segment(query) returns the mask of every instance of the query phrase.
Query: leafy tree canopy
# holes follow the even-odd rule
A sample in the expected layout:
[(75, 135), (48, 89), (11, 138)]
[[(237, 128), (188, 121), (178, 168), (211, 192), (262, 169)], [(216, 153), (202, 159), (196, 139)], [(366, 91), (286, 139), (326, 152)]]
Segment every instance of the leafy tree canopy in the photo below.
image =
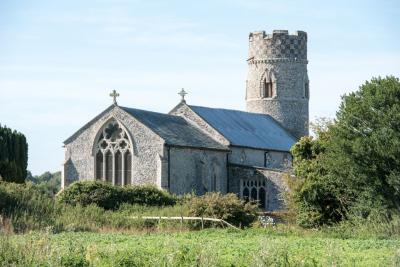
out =
[(289, 196), (289, 202), (297, 213), (299, 223), (305, 226), (315, 226), (337, 222), (354, 215), (365, 218), (372, 216), (383, 216), (390, 218), (392, 214), (400, 212), (400, 83), (398, 78), (390, 76), (385, 78), (374, 78), (361, 86), (358, 91), (343, 96), (341, 105), (334, 121), (319, 123), (315, 129), (316, 137), (303, 137), (292, 149), (294, 160), (294, 167), (297, 178), (292, 184), (292, 190)]

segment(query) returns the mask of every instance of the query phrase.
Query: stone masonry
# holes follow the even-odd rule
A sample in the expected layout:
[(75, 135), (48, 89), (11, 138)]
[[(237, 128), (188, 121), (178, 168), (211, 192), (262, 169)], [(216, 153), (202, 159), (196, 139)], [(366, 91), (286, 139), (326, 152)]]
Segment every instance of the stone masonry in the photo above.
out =
[[(309, 84), (307, 70), (307, 33), (299, 31), (293, 35), (289, 35), (287, 31), (279, 31), (275, 31), (271, 34), (267, 34), (263, 31), (250, 33), (249, 40), (248, 67), (248, 75), (246, 85), (246, 93), (247, 111), (252, 112), (269, 114), (279, 122), (297, 138), (308, 135), (308, 128), (309, 112), (308, 108), (309, 96)], [(273, 93), (272, 97), (263, 97), (264, 83), (265, 79), (272, 82)]]

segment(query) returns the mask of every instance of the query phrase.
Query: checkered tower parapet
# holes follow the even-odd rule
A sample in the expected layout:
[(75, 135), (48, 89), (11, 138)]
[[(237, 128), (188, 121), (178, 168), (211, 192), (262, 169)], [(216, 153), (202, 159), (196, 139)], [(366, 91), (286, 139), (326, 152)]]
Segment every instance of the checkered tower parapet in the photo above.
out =
[(274, 30), (272, 34), (266, 34), (265, 31), (252, 32), (249, 36), (249, 59), (259, 60), (268, 59), (278, 59), (307, 60), (307, 33), (303, 31), (297, 31), (293, 34), (289, 35), (288, 30)]

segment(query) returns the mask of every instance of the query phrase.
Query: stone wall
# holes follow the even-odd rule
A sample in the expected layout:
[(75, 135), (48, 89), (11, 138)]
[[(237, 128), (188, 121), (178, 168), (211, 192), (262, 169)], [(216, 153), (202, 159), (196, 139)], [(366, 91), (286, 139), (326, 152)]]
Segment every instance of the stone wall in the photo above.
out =
[(227, 152), (222, 151), (206, 150), (190, 148), (174, 147), (170, 147), (170, 192), (179, 195), (194, 192), (199, 195), (212, 191), (219, 191), (223, 193), (227, 193), (227, 167), (226, 158)]
[(237, 193), (238, 197), (242, 195), (243, 183), (249, 181), (254, 181), (258, 180), (265, 181), (266, 197), (266, 211), (272, 211), (281, 210), (285, 208), (283, 198), (283, 193), (287, 190), (287, 186), (285, 182), (285, 175), (288, 175), (288, 173), (274, 170), (270, 170), (265, 168), (257, 168), (245, 166), (241, 166), (233, 164), (229, 165), (229, 192)]
[(158, 163), (161, 157), (165, 157), (164, 152), (164, 141), (149, 129), (117, 106), (115, 106), (92, 123), (83, 130), (65, 145), (65, 161), (63, 173), (64, 173), (64, 186), (67, 186), (74, 181), (81, 180), (94, 180), (95, 176), (94, 168), (95, 162), (93, 152), (93, 146), (99, 130), (112, 119), (119, 121), (128, 131), (133, 142), (132, 171), (132, 180), (133, 184), (161, 184), (161, 178), (157, 179), (157, 175), (164, 172), (157, 170)]
[(229, 162), (234, 164), (238, 164), (250, 166), (265, 167), (272, 169), (279, 169), (284, 170), (291, 167), (291, 156), (289, 152), (285, 152), (268, 150), (264, 150), (238, 147), (230, 146), (231, 152), (229, 156)]

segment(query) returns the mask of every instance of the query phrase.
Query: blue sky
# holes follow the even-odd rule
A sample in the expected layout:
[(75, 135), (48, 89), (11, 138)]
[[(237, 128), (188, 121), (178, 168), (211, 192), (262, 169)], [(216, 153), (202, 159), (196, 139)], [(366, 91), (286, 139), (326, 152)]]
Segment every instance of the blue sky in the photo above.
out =
[(247, 70), (246, 61), (249, 32), (259, 30), (270, 32), (274, 29), (303, 30), (308, 33), (308, 64), (311, 91), (310, 112), (311, 118), (334, 116), (340, 102), (340, 96), (357, 89), (360, 84), (374, 76), (394, 75), (400, 77), (400, 1), (278, 1), (239, 0), (227, 1), (126, 1), (122, 0), (76, 1), (16, 1), (0, 0), (0, 123), (23, 132), (29, 140), (29, 168), (34, 174), (59, 170), (64, 159), (62, 142), (84, 124), (111, 104), (110, 91), (114, 88), (120, 92), (119, 104), (127, 106), (163, 112), (167, 112), (179, 101), (178, 90), (183, 87), (190, 93), (187, 98), (190, 104), (239, 109), (245, 109), (244, 95)]

